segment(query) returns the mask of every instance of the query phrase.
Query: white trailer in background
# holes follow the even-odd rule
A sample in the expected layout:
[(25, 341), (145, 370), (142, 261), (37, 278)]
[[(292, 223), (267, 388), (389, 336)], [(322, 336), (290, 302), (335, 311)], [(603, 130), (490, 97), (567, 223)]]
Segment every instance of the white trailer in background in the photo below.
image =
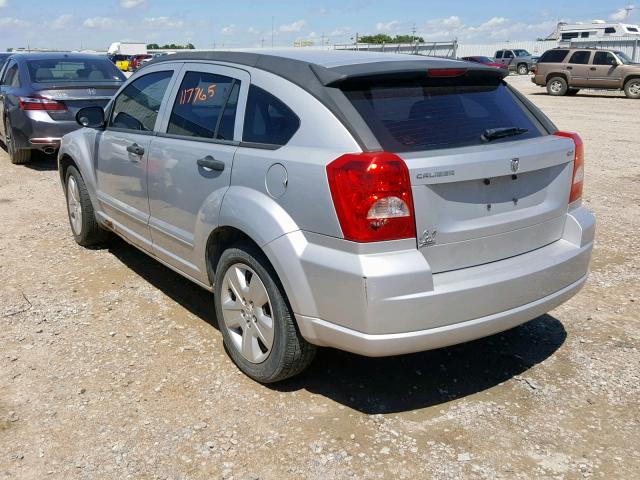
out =
[(115, 42), (111, 44), (108, 50), (108, 55), (125, 55), (129, 56), (136, 55), (147, 54), (147, 48), (146, 43), (136, 42)]

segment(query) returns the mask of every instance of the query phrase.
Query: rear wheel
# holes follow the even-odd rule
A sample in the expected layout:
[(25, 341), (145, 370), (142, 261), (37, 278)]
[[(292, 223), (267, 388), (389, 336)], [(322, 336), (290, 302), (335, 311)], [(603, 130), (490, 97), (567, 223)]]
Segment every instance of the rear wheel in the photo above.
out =
[(524, 75), (528, 74), (529, 70), (528, 65), (526, 64), (518, 64), (517, 69), (517, 73), (520, 75)]
[(7, 118), (5, 121), (5, 142), (6, 146), (10, 159), (13, 164), (24, 164), (30, 162), (32, 158), (32, 151), (29, 149), (18, 149), (15, 143), (12, 127), (10, 122)]
[(626, 82), (624, 89), (625, 95), (629, 98), (636, 99), (640, 98), (640, 78), (635, 78)]
[(261, 383), (270, 383), (280, 381), (298, 374), (304, 370), (314, 358), (316, 347), (308, 343), (300, 334), (296, 327), (294, 317), (276, 274), (264, 255), (258, 248), (249, 243), (242, 243), (224, 251), (218, 263), (215, 276), (215, 304), (218, 323), (228, 352), (235, 364), (248, 376)]
[(74, 238), (77, 243), (83, 246), (90, 246), (102, 243), (108, 239), (108, 232), (100, 227), (96, 220), (94, 210), (87, 189), (86, 185), (79, 171), (75, 167), (70, 166), (67, 171), (66, 175), (65, 188), (69, 221)]
[(569, 88), (567, 91), (567, 95), (571, 96), (575, 96), (580, 90), (581, 89), (573, 88)]
[(554, 77), (549, 79), (547, 83), (547, 91), (549, 95), (558, 96), (564, 96), (567, 92), (568, 88), (566, 80), (562, 77)]

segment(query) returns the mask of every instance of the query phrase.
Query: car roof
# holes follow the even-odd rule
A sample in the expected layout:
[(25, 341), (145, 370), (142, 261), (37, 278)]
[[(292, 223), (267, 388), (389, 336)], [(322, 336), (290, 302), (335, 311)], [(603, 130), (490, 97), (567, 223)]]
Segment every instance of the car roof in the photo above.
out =
[(57, 60), (67, 58), (77, 60), (81, 60), (102, 59), (107, 58), (103, 55), (95, 54), (78, 53), (66, 52), (48, 52), (44, 53), (21, 53), (15, 57), (25, 60)]

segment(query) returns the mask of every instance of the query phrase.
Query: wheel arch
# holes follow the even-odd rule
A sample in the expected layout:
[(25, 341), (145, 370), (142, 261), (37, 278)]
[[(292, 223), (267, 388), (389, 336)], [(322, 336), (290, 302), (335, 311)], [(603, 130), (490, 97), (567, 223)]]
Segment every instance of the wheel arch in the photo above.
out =
[(546, 85), (552, 78), (557, 77), (563, 78), (569, 87), (569, 83), (567, 75), (563, 73), (552, 72), (547, 75), (545, 79), (545, 80)]

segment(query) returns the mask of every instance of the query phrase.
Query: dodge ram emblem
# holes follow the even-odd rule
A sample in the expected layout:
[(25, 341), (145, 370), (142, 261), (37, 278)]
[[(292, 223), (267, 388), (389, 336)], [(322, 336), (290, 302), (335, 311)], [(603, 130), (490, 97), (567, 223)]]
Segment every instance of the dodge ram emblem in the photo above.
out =
[(519, 158), (512, 158), (510, 164), (511, 170), (514, 174), (515, 173), (519, 170)]

